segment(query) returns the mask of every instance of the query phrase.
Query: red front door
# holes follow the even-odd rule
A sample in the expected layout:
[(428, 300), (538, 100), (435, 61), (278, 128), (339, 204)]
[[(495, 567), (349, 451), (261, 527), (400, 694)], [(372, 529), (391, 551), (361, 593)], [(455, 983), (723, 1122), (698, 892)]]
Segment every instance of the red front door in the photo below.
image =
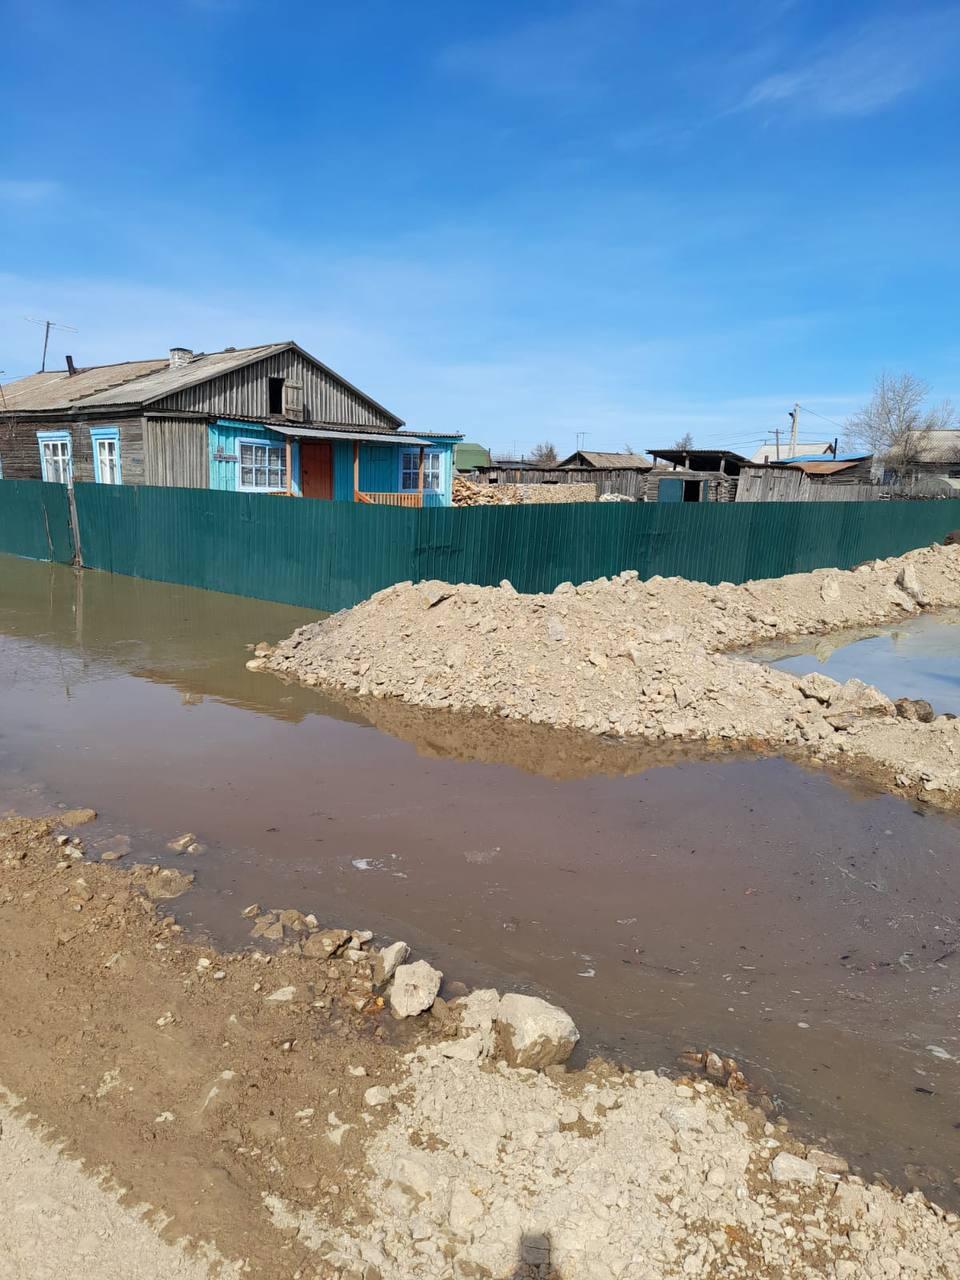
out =
[(333, 472), (332, 445), (327, 442), (312, 442), (302, 441), (300, 446), (301, 486), (302, 496), (328, 500), (333, 498)]

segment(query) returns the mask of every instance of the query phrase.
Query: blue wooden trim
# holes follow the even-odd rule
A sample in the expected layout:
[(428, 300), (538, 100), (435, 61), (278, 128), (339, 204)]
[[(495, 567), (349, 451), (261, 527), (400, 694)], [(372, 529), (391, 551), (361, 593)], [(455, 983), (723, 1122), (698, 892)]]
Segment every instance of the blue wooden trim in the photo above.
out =
[[(444, 477), (444, 451), (440, 448), (423, 448), (425, 469), (427, 456), (434, 455), (439, 459), (439, 466), (438, 485), (436, 489), (430, 489), (424, 488), (424, 496), (429, 495), (435, 498), (442, 496), (445, 490)], [(408, 453), (419, 454), (420, 446), (405, 445), (401, 444), (399, 449), (397, 463), (397, 492), (416, 492), (416, 490), (403, 490), (403, 454)]]
[(122, 466), (120, 436), (119, 427), (114, 426), (90, 428), (93, 457), (94, 478), (96, 483), (103, 483), (100, 466), (99, 452), (97, 446), (99, 441), (106, 440), (112, 440), (116, 446), (117, 484), (122, 483)]
[(43, 447), (44, 442), (66, 442), (68, 446), (67, 460), (68, 470), (72, 479), (72, 436), (70, 432), (65, 430), (51, 430), (36, 432), (41, 465), (41, 478), (46, 482), (45, 465)]

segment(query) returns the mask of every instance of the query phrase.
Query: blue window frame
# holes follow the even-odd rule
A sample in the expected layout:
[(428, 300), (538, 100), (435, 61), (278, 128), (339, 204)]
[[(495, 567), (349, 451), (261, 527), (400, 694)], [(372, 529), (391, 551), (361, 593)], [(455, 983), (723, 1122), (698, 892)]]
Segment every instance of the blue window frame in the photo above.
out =
[[(437, 450), (424, 449), (423, 482), (423, 492), (440, 492), (442, 487), (442, 471), (441, 452)], [(419, 448), (401, 451), (400, 464), (400, 492), (418, 491)]]
[(96, 483), (113, 484), (122, 484), (120, 441), (119, 427), (100, 427), (90, 429), (93, 455), (94, 476)]
[(237, 489), (243, 491), (266, 492), (285, 492), (287, 483), (286, 466), (286, 444), (262, 439), (241, 439), (237, 441), (238, 458), (237, 467)]
[(41, 462), (41, 476), (44, 481), (66, 484), (71, 483), (72, 473), (72, 439), (69, 432), (61, 430), (37, 432), (37, 436)]

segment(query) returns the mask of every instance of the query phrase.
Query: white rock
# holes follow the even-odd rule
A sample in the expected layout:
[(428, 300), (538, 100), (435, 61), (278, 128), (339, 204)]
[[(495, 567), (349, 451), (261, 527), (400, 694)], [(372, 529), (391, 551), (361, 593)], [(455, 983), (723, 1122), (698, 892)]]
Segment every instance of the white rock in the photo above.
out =
[(778, 1182), (796, 1182), (808, 1185), (814, 1185), (817, 1179), (817, 1166), (810, 1162), (787, 1152), (781, 1152), (771, 1161), (770, 1172), (773, 1179)]
[(384, 1086), (372, 1086), (365, 1091), (364, 1096), (364, 1105), (371, 1107), (378, 1107), (390, 1102), (391, 1096), (389, 1089)]
[(484, 1041), (480, 1032), (475, 1032), (470, 1035), (461, 1039), (453, 1040), (440, 1043), (437, 1047), (442, 1055), (447, 1058), (468, 1062), (478, 1062), (484, 1055)]
[(405, 962), (410, 953), (410, 947), (404, 941), (397, 941), (381, 950), (375, 955), (374, 968), (374, 979), (377, 985), (382, 984), (392, 977), (399, 965)]
[(564, 1010), (536, 997), (511, 992), (501, 998), (497, 1018), (497, 1023), (504, 1055), (510, 1066), (539, 1069), (567, 1061), (579, 1037), (579, 1033), (572, 1019)]
[(451, 1228), (459, 1235), (467, 1235), (478, 1221), (483, 1217), (484, 1211), (483, 1205), (479, 1198), (468, 1189), (460, 1187), (454, 1190), (451, 1197), (449, 1220)]
[(390, 1006), (396, 1017), (403, 1017), (415, 1016), (430, 1008), (438, 994), (443, 974), (421, 959), (413, 964), (398, 966), (395, 972), (393, 985), (390, 992)]
[(287, 986), (275, 990), (264, 998), (266, 1002), (289, 1002), (293, 1000), (298, 989), (294, 986)]
[(896, 584), (919, 605), (924, 606), (929, 603), (929, 597), (921, 585), (915, 569), (912, 565), (906, 564), (900, 570), (896, 579)]

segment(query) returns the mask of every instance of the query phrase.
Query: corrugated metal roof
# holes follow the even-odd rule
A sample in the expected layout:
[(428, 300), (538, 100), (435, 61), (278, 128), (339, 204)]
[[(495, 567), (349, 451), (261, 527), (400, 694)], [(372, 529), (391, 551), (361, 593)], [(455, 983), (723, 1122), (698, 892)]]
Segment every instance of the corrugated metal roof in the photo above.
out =
[(764, 442), (751, 457), (750, 462), (761, 464), (767, 461), (773, 462), (787, 460), (793, 458), (821, 456), (826, 454), (832, 449), (833, 441), (798, 441), (795, 454), (791, 454), (789, 441), (780, 440), (779, 444), (774, 440)]
[(365, 443), (384, 444), (395, 444), (399, 441), (404, 444), (429, 446), (432, 442), (406, 433), (390, 431), (377, 432), (365, 431), (344, 427), (313, 428), (271, 421), (265, 424), (271, 430), (292, 438), (319, 439), (343, 439)]
[(5, 385), (0, 400), (0, 410), (24, 412), (106, 407), (134, 407), (151, 403), (185, 389), (211, 380), (286, 350), (293, 349), (401, 427), (402, 420), (293, 342), (283, 342), (195, 355), (180, 366), (171, 367), (167, 358), (100, 366), (81, 370), (71, 376), (66, 370), (38, 373)]
[(805, 475), (831, 475), (855, 468), (859, 460), (848, 460), (827, 461), (819, 460), (791, 460), (785, 467), (802, 471)]
[[(780, 460), (781, 465), (793, 465), (797, 463), (834, 462), (853, 463), (863, 461), (873, 456), (868, 451), (859, 453), (851, 453), (834, 456), (824, 459), (822, 455), (811, 454), (803, 455), (797, 455), (792, 458)], [(776, 460), (771, 460), (771, 465), (777, 465)]]
[[(921, 462), (960, 461), (960, 429), (926, 430), (911, 433), (912, 441), (915, 445), (915, 460)], [(898, 453), (903, 451), (898, 449)]]
[(128, 385), (121, 396), (110, 390), (86, 398), (85, 405), (122, 404), (141, 404), (165, 397), (185, 388), (207, 381), (286, 349), (290, 346), (289, 341), (236, 350), (196, 355), (182, 365), (170, 367), (168, 361), (163, 362), (157, 370), (138, 380), (135, 385)]
[(596, 468), (637, 469), (650, 469), (652, 465), (651, 461), (642, 454), (619, 452), (608, 452), (586, 451), (581, 450), (557, 464), (559, 468), (576, 466), (575, 459), (580, 458), (584, 459), (588, 465)]
[[(3, 386), (0, 398), (0, 410), (15, 411), (44, 411), (75, 406), (108, 389), (117, 389), (166, 367), (168, 361), (164, 359), (137, 361), (80, 369), (72, 376), (65, 370), (39, 372)], [(113, 390), (114, 402), (121, 398)]]

